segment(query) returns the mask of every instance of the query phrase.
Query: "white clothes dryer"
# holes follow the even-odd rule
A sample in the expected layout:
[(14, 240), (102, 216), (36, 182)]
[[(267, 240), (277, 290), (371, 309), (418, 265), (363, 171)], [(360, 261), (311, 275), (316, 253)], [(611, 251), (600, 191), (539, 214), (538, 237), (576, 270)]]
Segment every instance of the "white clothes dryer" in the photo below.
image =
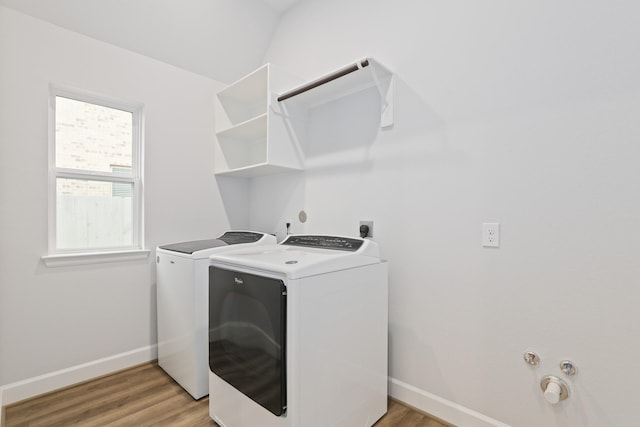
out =
[(367, 239), (312, 235), (291, 235), (278, 245), (249, 248), (212, 255), (209, 278), (209, 406), (211, 418), (223, 427), (338, 427), (371, 426), (387, 412), (388, 310), (388, 264), (380, 259), (377, 243)]
[(276, 240), (274, 236), (262, 233), (249, 231), (228, 231), (216, 239), (183, 242), (159, 246), (156, 251), (158, 364), (188, 392), (196, 399), (208, 395), (208, 338), (207, 334), (208, 312), (208, 277), (209, 255), (238, 248), (256, 245), (275, 244)]

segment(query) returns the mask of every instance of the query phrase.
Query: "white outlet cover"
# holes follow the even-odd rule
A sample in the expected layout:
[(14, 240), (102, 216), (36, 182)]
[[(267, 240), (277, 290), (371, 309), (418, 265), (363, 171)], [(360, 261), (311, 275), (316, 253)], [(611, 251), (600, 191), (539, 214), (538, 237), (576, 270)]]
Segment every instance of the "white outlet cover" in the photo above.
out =
[(482, 223), (482, 247), (500, 247), (500, 223)]

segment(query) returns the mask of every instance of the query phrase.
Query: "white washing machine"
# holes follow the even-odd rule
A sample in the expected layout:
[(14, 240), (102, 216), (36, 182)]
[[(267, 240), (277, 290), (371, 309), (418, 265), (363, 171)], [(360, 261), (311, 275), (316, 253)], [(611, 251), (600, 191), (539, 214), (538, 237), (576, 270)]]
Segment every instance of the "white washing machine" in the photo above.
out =
[(209, 405), (211, 418), (223, 427), (340, 427), (371, 426), (387, 412), (388, 310), (388, 264), (380, 259), (377, 243), (366, 239), (330, 236), (292, 235), (278, 245), (250, 248), (212, 255), (209, 279)]
[(209, 255), (238, 248), (256, 245), (275, 244), (276, 240), (274, 236), (262, 233), (247, 231), (229, 231), (216, 239), (192, 241), (159, 246), (156, 250), (158, 364), (186, 390), (196, 399), (208, 395), (208, 338), (207, 334), (208, 312), (208, 277)]

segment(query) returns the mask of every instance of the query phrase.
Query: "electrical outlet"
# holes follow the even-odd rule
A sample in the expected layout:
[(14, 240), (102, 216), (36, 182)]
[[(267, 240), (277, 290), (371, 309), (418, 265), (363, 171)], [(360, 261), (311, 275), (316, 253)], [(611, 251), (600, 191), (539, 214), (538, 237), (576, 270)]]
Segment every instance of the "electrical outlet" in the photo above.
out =
[[(373, 221), (362, 220), (358, 222), (360, 227), (364, 225), (368, 226), (368, 232), (366, 236), (365, 237), (369, 238), (373, 238)], [(360, 235), (360, 230), (359, 233), (358, 235)]]
[(482, 247), (499, 247), (500, 243), (500, 230), (499, 223), (482, 223)]

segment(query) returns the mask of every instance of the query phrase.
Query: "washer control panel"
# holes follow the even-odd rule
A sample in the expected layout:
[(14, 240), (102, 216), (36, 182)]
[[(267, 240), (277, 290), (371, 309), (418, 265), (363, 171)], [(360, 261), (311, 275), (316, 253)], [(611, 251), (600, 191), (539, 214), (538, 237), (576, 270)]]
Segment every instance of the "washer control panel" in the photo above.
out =
[(341, 250), (355, 252), (363, 245), (364, 241), (363, 239), (349, 238), (345, 237), (318, 235), (293, 235), (288, 237), (281, 244), (286, 245), (310, 247), (324, 249)]

